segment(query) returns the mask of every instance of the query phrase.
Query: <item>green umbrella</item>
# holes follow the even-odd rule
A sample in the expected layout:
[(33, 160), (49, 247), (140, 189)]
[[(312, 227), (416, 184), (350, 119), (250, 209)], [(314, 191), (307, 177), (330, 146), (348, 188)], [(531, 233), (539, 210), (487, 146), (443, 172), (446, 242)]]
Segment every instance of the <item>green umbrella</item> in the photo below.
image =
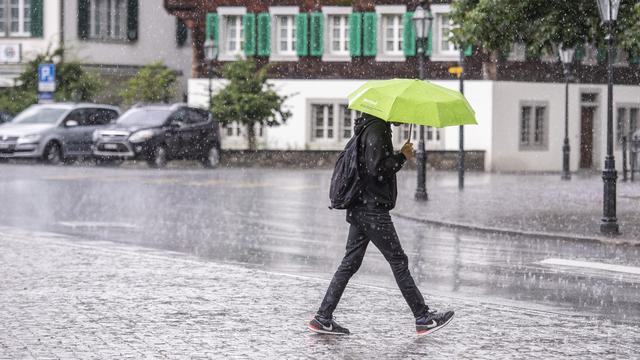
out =
[(348, 96), (349, 102), (349, 108), (369, 114), (390, 122), (396, 122), (430, 126), (440, 128), (450, 126), (477, 124), (474, 111), (461, 93), (429, 82), (412, 79), (392, 79), (390, 80), (373, 80), (367, 82)]

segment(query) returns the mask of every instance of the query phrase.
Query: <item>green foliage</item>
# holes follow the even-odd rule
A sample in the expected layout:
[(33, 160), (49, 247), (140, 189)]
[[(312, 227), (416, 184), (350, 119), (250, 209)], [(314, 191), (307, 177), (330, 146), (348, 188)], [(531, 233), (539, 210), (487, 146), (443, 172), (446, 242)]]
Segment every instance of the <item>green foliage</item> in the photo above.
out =
[(176, 91), (176, 85), (177, 77), (170, 69), (160, 62), (154, 62), (143, 67), (138, 74), (129, 80), (125, 89), (122, 90), (120, 94), (125, 104), (130, 105), (138, 102), (157, 103), (168, 103), (174, 98)]
[(52, 52), (48, 51), (35, 57), (34, 59), (27, 63), (24, 70), (17, 79), (17, 86), (10, 88), (0, 89), (0, 108), (15, 114), (23, 110), (30, 105), (37, 103), (38, 73), (38, 65), (42, 63), (56, 63), (56, 90), (54, 94), (56, 101), (91, 101), (100, 89), (100, 80), (96, 75), (88, 73), (83, 70), (80, 63), (71, 61), (63, 61), (64, 49), (60, 48)]
[(223, 124), (228, 124), (235, 121), (248, 127), (247, 133), (250, 149), (255, 149), (255, 138), (254, 125), (259, 124), (266, 126), (276, 126), (285, 122), (292, 114), (282, 107), (288, 96), (280, 96), (274, 89), (272, 84), (267, 83), (268, 75), (268, 66), (258, 69), (254, 60), (248, 59), (228, 63), (223, 70), (223, 76), (230, 81), (225, 87), (212, 97), (211, 111), (216, 119)]
[[(558, 1), (551, 3), (547, 0), (455, 0), (452, 4), (451, 19), (461, 26), (453, 31), (453, 41), (459, 44), (474, 44), (482, 46), (487, 52), (506, 52), (513, 43), (520, 42), (527, 44), (529, 54), (537, 54), (553, 51), (554, 46), (561, 44), (572, 47), (588, 43), (603, 44), (605, 31), (600, 21), (596, 0)], [(620, 7), (618, 19), (617, 34), (618, 45), (629, 51), (640, 47), (640, 3), (622, 2)]]

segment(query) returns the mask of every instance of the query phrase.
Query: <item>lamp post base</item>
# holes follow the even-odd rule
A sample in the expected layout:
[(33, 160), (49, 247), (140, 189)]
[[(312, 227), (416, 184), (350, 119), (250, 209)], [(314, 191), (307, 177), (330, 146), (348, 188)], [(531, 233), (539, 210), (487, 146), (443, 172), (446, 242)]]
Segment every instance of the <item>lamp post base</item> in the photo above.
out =
[(424, 190), (416, 190), (415, 196), (415, 200), (422, 201), (427, 201), (428, 199), (428, 195), (426, 191)]
[(565, 139), (565, 143), (563, 146), (563, 167), (561, 179), (564, 180), (571, 180), (571, 175), (569, 167), (570, 155), (570, 147), (568, 143), (568, 139)]
[(614, 218), (613, 220), (603, 219), (600, 225), (600, 230), (602, 234), (607, 235), (613, 236), (618, 235), (620, 234), (619, 230), (619, 226), (617, 222), (617, 219)]

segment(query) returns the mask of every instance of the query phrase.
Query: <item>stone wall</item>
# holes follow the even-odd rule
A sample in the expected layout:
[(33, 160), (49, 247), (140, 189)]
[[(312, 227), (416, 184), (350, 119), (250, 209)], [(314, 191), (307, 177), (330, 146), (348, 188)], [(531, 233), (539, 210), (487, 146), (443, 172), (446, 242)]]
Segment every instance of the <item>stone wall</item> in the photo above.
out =
[[(340, 151), (295, 151), (261, 150), (256, 151), (224, 150), (222, 153), (221, 166), (234, 167), (262, 167), (285, 168), (332, 168)], [(437, 170), (452, 170), (456, 169), (458, 155), (458, 151), (428, 151), (428, 166)], [(465, 169), (472, 171), (484, 171), (484, 163), (485, 151), (465, 151)], [(415, 163), (409, 161), (408, 168), (415, 168)]]

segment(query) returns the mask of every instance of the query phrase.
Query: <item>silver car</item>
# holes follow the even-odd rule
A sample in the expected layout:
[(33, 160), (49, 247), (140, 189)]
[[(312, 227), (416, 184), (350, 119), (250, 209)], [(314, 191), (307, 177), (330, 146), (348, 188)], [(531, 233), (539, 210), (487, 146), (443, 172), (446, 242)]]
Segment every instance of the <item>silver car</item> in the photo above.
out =
[(93, 132), (104, 127), (117, 119), (120, 113), (119, 108), (113, 106), (94, 104), (61, 103), (33, 105), (20, 113), (10, 122), (0, 125), (0, 158), (37, 158), (51, 164), (58, 164), (69, 158), (92, 156)]

